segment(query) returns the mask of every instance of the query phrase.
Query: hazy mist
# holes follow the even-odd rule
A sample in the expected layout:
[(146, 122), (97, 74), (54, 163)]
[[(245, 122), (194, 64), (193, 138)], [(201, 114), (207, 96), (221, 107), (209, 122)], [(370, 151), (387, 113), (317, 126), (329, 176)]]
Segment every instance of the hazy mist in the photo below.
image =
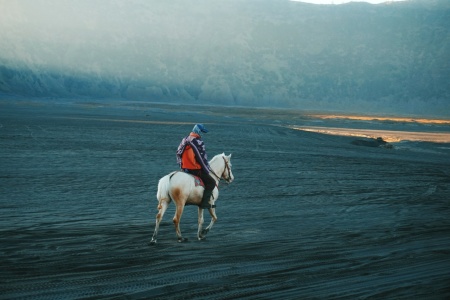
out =
[(146, 1), (142, 0), (83, 0), (79, 1), (59, 0), (0, 0), (0, 93), (45, 97), (71, 97), (118, 98), (152, 101), (251, 106), (278, 106), (311, 109), (411, 114), (431, 114), (450, 115), (450, 89), (448, 81), (450, 77), (450, 10), (446, 1), (413, 1), (374, 5), (363, 3), (355, 3), (336, 6), (307, 4), (285, 0), (191, 0)]

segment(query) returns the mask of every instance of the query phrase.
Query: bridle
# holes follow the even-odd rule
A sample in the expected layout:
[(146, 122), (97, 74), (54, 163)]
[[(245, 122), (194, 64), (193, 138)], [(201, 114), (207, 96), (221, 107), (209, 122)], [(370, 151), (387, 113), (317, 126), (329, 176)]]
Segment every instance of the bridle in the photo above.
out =
[[(219, 177), (214, 171), (210, 170), (213, 175), (218, 178), (219, 182), (222, 178), (223, 179), (228, 183), (232, 182), (231, 181), (231, 170), (229, 165), (226, 159), (222, 156), (223, 159), (225, 164), (225, 168), (221, 176)], [(224, 176), (225, 170), (227, 170), (228, 175), (226, 179)]]

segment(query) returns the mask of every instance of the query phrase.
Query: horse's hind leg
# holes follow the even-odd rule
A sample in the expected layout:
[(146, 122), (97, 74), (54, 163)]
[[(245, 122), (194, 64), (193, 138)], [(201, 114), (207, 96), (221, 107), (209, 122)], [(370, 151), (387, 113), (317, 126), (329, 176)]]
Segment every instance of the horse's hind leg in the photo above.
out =
[(178, 240), (178, 242), (184, 242), (188, 240), (187, 238), (183, 238), (181, 234), (180, 225), (181, 216), (182, 214), (184, 209), (184, 205), (181, 203), (177, 203), (176, 206), (176, 210), (175, 215), (173, 219), (173, 221), (175, 228)]
[(159, 226), (165, 212), (168, 206), (168, 202), (164, 201), (161, 201), (159, 205), (158, 204), (159, 211), (157, 215), (156, 214), (156, 219), (155, 230), (150, 243), (152, 244), (156, 244), (157, 240), (157, 235), (159, 230)]

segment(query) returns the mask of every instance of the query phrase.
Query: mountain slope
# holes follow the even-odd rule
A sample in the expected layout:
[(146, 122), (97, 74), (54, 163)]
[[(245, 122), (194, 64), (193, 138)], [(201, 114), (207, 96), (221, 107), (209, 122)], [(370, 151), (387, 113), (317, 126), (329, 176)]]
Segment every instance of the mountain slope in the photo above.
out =
[(105, 8), (100, 1), (81, 1), (74, 5), (71, 1), (25, 0), (21, 2), (1, 3), (12, 13), (0, 23), (0, 92), (33, 96), (75, 97), (79, 96), (102, 97), (115, 97), (161, 101), (234, 105), (299, 107), (309, 109), (349, 110), (369, 112), (438, 114), (449, 111), (450, 87), (448, 83), (450, 76), (450, 7), (445, 1), (412, 1), (378, 5), (355, 3), (343, 5), (314, 5), (297, 2), (264, 0), (198, 1), (115, 1)]

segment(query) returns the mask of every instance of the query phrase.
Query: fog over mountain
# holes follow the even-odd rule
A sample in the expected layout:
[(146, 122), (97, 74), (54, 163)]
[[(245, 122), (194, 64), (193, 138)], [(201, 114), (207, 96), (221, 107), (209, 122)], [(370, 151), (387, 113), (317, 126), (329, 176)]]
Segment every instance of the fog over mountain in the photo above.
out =
[(0, 93), (25, 96), (69, 98), (88, 97), (109, 99), (114, 98), (163, 102), (255, 106), (273, 106), (320, 110), (336, 110), (352, 112), (450, 116), (450, 5), (448, 0), (415, 0), (374, 5), (365, 3), (352, 3), (340, 5), (316, 5), (285, 0), (117, 0), (113, 1), (99, 0), (24, 0), (18, 1), (0, 0)]

